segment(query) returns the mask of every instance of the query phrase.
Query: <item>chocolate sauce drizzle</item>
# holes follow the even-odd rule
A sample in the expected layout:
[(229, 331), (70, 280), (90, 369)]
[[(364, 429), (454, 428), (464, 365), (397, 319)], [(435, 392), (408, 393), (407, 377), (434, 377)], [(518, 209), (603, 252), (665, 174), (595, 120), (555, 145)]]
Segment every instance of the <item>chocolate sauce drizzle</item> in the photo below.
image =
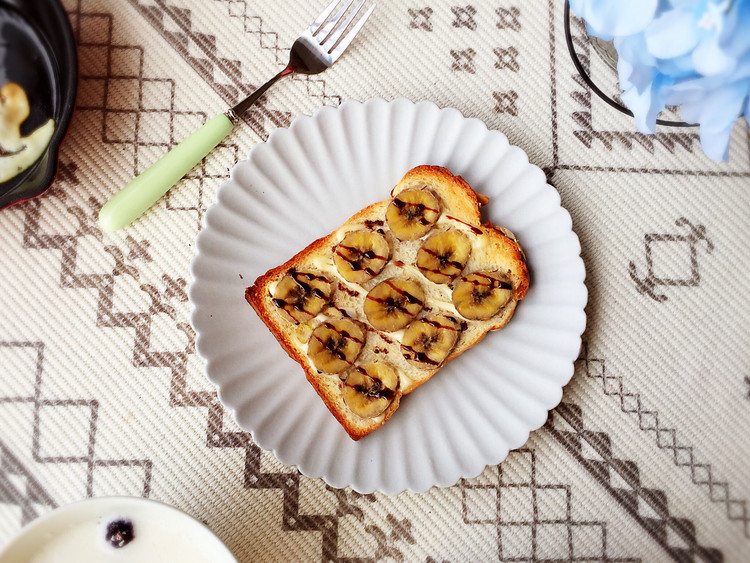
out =
[(466, 226), (470, 228), (470, 229), (474, 234), (478, 235), (482, 234), (482, 230), (477, 227), (455, 217), (446, 214), (446, 218), (461, 223)]
[(343, 292), (353, 297), (357, 297), (361, 295), (360, 292), (354, 289), (350, 288), (343, 284), (344, 283), (339, 282), (338, 285), (338, 289)]
[(393, 344), (393, 340), (392, 340), (382, 332), (377, 330), (373, 328), (368, 329), (373, 331), (377, 333), (383, 341), (384, 341), (388, 344)]
[[(352, 271), (363, 271), (362, 261), (365, 260), (378, 260), (387, 261), (387, 257), (376, 254), (373, 250), (363, 251), (356, 247), (339, 244), (336, 248), (336, 254), (349, 264)], [(367, 267), (363, 270), (369, 276), (373, 277), (380, 272)], [(342, 250), (346, 251), (346, 253), (341, 251)]]
[(476, 272), (478, 273), (474, 273), (475, 276), (479, 276), (485, 279), (489, 283), (485, 283), (480, 280), (472, 280), (464, 279), (464, 281), (471, 283), (475, 286), (487, 287), (491, 290), (497, 289), (512, 290), (512, 285), (509, 283), (498, 279), (489, 275)]
[(374, 382), (370, 387), (361, 384), (353, 385), (347, 384), (359, 393), (371, 398), (380, 399), (384, 399), (391, 401), (395, 396), (395, 390), (385, 387), (380, 380), (369, 375), (361, 366), (354, 369), (359, 373), (366, 375)]
[[(433, 360), (424, 352), (419, 352), (412, 347), (404, 344), (401, 344), (402, 353), (407, 360), (412, 359), (420, 363), (423, 363), (432, 366), (437, 366), (441, 364), (441, 362)], [(422, 318), (417, 321), (434, 327), (440, 329), (450, 330), (455, 332), (460, 329), (456, 326), (443, 324), (435, 320), (424, 318)], [(452, 317), (446, 317), (454, 322), (458, 325), (458, 321)], [(460, 328), (464, 331), (464, 326)]]
[[(465, 266), (465, 264), (459, 261), (449, 259), (447, 255), (442, 255), (424, 246), (420, 250), (438, 259), (441, 267), (437, 269), (429, 268), (420, 266), (419, 269), (433, 273), (443, 275), (450, 279), (462, 271)], [(453, 274), (445, 273), (443, 270), (447, 265), (458, 270)]]
[(352, 318), (350, 314), (344, 309), (341, 308), (337, 306), (333, 306), (333, 310), (334, 309), (340, 313), (344, 318)]
[(308, 282), (319, 281), (329, 283), (328, 278), (308, 272), (299, 273), (295, 268), (290, 268), (287, 273), (300, 289), (302, 293), (301, 295), (296, 295), (294, 301), (288, 301), (284, 299), (272, 298), (272, 302), (276, 307), (283, 308), (291, 307), (292, 309), (312, 315), (311, 312), (305, 309), (306, 297), (310, 296), (325, 300), (329, 300), (329, 296), (318, 287), (314, 287)]
[[(389, 310), (398, 310), (405, 313), (412, 314), (412, 313), (402, 301), (392, 296), (381, 298), (375, 298), (369, 292), (366, 298), (373, 301), (384, 304)], [(424, 305), (422, 301), (408, 292), (399, 288), (393, 284), (389, 279), (382, 283), (386, 283), (391, 289), (403, 297), (407, 304), (412, 305), (419, 305), (420, 307)]]
[[(443, 329), (453, 331), (458, 331), (457, 326), (453, 325), (444, 325), (437, 321), (428, 319), (427, 318), (419, 319), (419, 322), (432, 326), (439, 329)], [(458, 321), (452, 317), (446, 317), (456, 323), (458, 326)]]
[[(442, 362), (438, 362), (430, 358), (427, 354), (423, 352), (419, 352), (410, 346), (404, 345), (402, 343), (402, 352), (406, 360), (412, 359), (420, 363), (427, 364), (431, 366), (438, 366)], [(404, 353), (403, 353), (404, 349), (407, 353)], [(407, 354), (411, 354), (411, 357)]]
[(391, 202), (397, 209), (402, 210), (409, 208), (406, 212), (409, 218), (414, 218), (419, 217), (418, 223), (424, 226), (431, 224), (431, 222), (424, 217), (425, 211), (430, 211), (439, 215), (439, 209), (436, 209), (428, 207), (422, 203), (416, 203), (406, 202), (396, 197)]
[(348, 331), (344, 330), (337, 329), (331, 322), (326, 321), (321, 324), (327, 329), (332, 330), (342, 337), (344, 340), (349, 339), (359, 344), (363, 344), (363, 340), (357, 338), (349, 333)]
[(347, 340), (350, 340), (360, 345), (363, 345), (363, 340), (357, 338), (345, 330), (339, 330), (331, 323), (327, 321), (322, 323), (322, 326), (337, 333), (340, 339), (330, 337), (324, 340), (317, 334), (313, 332), (312, 336), (319, 342), (336, 358), (345, 362), (350, 365), (353, 365), (353, 362), (347, 359), (345, 353), (340, 349), (346, 345)]

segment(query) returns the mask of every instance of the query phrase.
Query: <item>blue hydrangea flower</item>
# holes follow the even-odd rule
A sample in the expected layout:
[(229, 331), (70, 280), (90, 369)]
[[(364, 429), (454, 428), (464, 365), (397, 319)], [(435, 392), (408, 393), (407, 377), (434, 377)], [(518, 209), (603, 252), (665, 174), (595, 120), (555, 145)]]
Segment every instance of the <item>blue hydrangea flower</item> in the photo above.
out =
[(591, 34), (606, 40), (610, 40), (617, 36), (631, 35), (643, 30), (654, 18), (658, 4), (658, 0), (627, 0), (623, 1), (611, 0), (569, 0), (571, 10), (585, 21)]
[(618, 73), (623, 101), (634, 114), (637, 128), (643, 133), (654, 133), (656, 124), (656, 116), (667, 105), (680, 105), (682, 118), (687, 122), (699, 124), (701, 145), (708, 156), (716, 160), (727, 160), (731, 132), (737, 118), (743, 114), (750, 121), (750, 0), (599, 0), (570, 0), (571, 10), (585, 20), (591, 34), (613, 42), (618, 54)]

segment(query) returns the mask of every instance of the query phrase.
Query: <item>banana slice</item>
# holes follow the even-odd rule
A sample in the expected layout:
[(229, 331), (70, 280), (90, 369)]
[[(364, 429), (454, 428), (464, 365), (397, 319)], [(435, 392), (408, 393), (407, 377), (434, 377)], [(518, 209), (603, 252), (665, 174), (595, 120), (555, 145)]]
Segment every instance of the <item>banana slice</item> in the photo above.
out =
[(334, 249), (333, 261), (338, 271), (344, 279), (350, 282), (361, 284), (370, 280), (380, 273), (387, 263), (390, 256), (390, 247), (384, 236), (376, 232), (362, 230), (349, 232)]
[(419, 239), (430, 231), (440, 216), (440, 203), (438, 199), (430, 190), (423, 188), (410, 188), (400, 192), (387, 207), (385, 217), (389, 227), (396, 238), (402, 241)]
[(466, 235), (454, 230), (436, 232), (429, 236), (417, 253), (416, 264), (421, 273), (430, 281), (440, 284), (449, 283), (458, 276), (467, 264), (471, 251), (471, 243)]
[(329, 304), (333, 289), (332, 283), (326, 277), (312, 272), (300, 271), (292, 268), (282, 278), (273, 290), (272, 299), (273, 303), (284, 311), (296, 323), (306, 322), (316, 316)]
[(409, 324), (423, 308), (425, 300), (425, 294), (420, 284), (414, 280), (399, 278), (390, 278), (373, 287), (367, 295), (364, 302), (363, 309), (368, 320), (375, 329), (390, 332), (398, 330)]
[(337, 319), (324, 322), (313, 330), (309, 339), (307, 353), (314, 367), (321, 372), (332, 374), (339, 373), (352, 366), (359, 355), (365, 342), (366, 334), (364, 327), (360, 323), (347, 319)]
[(357, 415), (364, 418), (371, 418), (376, 417), (383, 413), (395, 399), (399, 385), (399, 379), (395, 370), (387, 364), (381, 363), (368, 363), (354, 368), (343, 383), (343, 399), (347, 406)]
[(416, 320), (408, 326), (403, 336), (401, 349), (404, 357), (411, 365), (421, 369), (432, 369), (441, 365), (453, 349), (458, 339), (460, 327), (459, 321), (452, 316), (438, 313), (439, 314), (431, 314)]
[(486, 320), (497, 314), (510, 299), (512, 295), (512, 286), (498, 273), (475, 272), (461, 278), (456, 284), (452, 293), (452, 301), (458, 312), (467, 319), (474, 320)]

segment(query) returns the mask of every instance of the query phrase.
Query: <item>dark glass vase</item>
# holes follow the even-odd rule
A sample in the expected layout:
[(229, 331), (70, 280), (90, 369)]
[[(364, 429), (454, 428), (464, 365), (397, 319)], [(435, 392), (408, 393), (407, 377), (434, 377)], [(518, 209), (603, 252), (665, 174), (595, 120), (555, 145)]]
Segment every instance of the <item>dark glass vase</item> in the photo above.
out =
[[(571, 14), (568, 0), (565, 0), (564, 13), (564, 28), (566, 41), (571, 58), (577, 70), (582, 78), (590, 88), (595, 93), (610, 106), (627, 115), (633, 117), (633, 113), (620, 101), (618, 96), (609, 95), (596, 83), (589, 70), (581, 59), (576, 51), (571, 26), (571, 21), (575, 16)], [(612, 70), (614, 81), (617, 77), (617, 52), (612, 42), (603, 40), (585, 33), (592, 48)], [(656, 124), (673, 127), (696, 127), (697, 125), (687, 123), (677, 119), (657, 119)]]

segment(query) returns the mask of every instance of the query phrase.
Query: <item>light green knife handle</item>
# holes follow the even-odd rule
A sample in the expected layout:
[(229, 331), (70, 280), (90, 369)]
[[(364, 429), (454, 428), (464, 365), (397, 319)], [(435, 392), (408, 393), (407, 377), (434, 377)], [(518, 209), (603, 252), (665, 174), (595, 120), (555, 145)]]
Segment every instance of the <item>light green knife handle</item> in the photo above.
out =
[(113, 196), (99, 211), (99, 221), (101, 228), (107, 231), (114, 231), (130, 224), (148, 209), (199, 162), (233, 130), (233, 122), (224, 114), (219, 114), (210, 119), (202, 126), (138, 176)]

